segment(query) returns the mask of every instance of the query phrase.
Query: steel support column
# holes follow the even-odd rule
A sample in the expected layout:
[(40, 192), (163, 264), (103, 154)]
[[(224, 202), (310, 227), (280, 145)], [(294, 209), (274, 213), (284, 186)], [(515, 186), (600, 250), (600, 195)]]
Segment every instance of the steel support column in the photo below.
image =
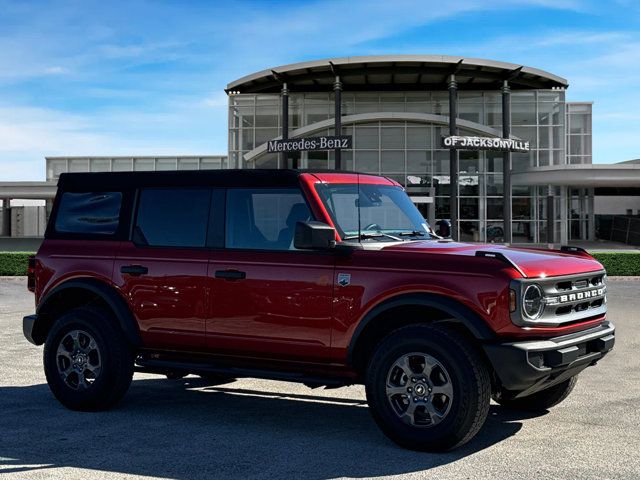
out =
[[(286, 83), (283, 83), (281, 92), (282, 106), (282, 139), (287, 141), (289, 130), (289, 110), (288, 105), (289, 93), (288, 88)], [(289, 168), (288, 156), (287, 152), (281, 152), (281, 156), (280, 160), (281, 168)]]
[[(334, 134), (337, 136), (341, 135), (341, 102), (342, 84), (339, 76), (336, 76), (333, 88), (334, 89), (335, 105), (334, 119), (335, 123)], [(341, 156), (341, 149), (335, 149), (334, 155), (335, 157), (335, 163), (334, 167), (337, 171), (342, 169)]]
[(594, 197), (595, 193), (593, 188), (589, 188), (588, 191), (587, 205), (588, 213), (588, 234), (587, 241), (596, 241), (595, 228), (595, 201)]
[(546, 240), (550, 249), (555, 242), (555, 212), (554, 187), (550, 185), (547, 188), (547, 217), (546, 221), (547, 225), (547, 237)]
[[(451, 236), (453, 240), (458, 240), (458, 185), (458, 153), (456, 149), (450, 148), (450, 208)], [(449, 134), (453, 136), (458, 134), (457, 123), (457, 84), (455, 79), (455, 75), (451, 74), (448, 79), (449, 103)]]
[(10, 198), (3, 198), (2, 200), (3, 204), (2, 209), (2, 216), (0, 220), (1, 221), (0, 228), (0, 236), (11, 236), (11, 221)]
[[(503, 207), (504, 229), (504, 242), (508, 244), (512, 243), (512, 203), (511, 180), (511, 152), (507, 151), (503, 153), (503, 192), (504, 198)], [(504, 80), (502, 87), (502, 110), (503, 138), (510, 138), (511, 123), (510, 112), (510, 89), (508, 81)]]

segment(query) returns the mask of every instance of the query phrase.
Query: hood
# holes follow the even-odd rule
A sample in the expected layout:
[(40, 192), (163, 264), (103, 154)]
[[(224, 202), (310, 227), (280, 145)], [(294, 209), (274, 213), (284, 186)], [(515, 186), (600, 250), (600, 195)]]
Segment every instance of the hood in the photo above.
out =
[(548, 277), (573, 274), (578, 274), (603, 270), (603, 266), (592, 257), (585, 253), (568, 254), (560, 251), (532, 248), (520, 248), (491, 244), (468, 244), (449, 241), (434, 240), (430, 241), (415, 241), (396, 244), (383, 248), (384, 251), (401, 251), (422, 253), (469, 256), (476, 256), (476, 251), (500, 253), (516, 266), (525, 277), (530, 278)]

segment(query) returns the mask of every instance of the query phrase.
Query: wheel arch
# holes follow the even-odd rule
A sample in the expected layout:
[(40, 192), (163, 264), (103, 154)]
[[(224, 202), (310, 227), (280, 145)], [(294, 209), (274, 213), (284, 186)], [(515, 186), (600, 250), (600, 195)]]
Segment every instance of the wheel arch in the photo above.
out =
[(111, 311), (114, 315), (120, 328), (131, 345), (135, 347), (141, 346), (142, 342), (137, 322), (128, 307), (126, 302), (114, 287), (102, 281), (91, 278), (75, 278), (60, 283), (48, 292), (39, 303), (36, 309), (37, 321), (34, 327), (33, 337), (37, 344), (41, 344), (45, 341), (49, 331), (55, 320), (60, 314), (73, 308), (90, 305), (105, 308)]
[(425, 292), (419, 293), (402, 294), (383, 301), (371, 308), (358, 323), (350, 342), (347, 354), (347, 363), (353, 367), (358, 373), (362, 373), (365, 367), (368, 356), (379, 341), (392, 331), (410, 324), (437, 323), (446, 323), (472, 341), (479, 342), (495, 339), (495, 334), (487, 325), (482, 318), (469, 308), (457, 301), (444, 296)]

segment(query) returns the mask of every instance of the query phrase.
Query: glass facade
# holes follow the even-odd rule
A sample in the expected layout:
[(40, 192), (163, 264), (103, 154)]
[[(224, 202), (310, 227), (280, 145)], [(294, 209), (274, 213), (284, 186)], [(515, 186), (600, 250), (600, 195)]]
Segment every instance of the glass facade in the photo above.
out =
[(568, 164), (592, 164), (592, 103), (581, 102), (579, 103), (569, 103), (567, 106), (567, 150)]
[[(416, 92), (346, 92), (342, 93), (342, 134), (353, 136), (353, 149), (342, 151), (343, 169), (385, 175), (404, 185), (418, 183), (423, 187), (434, 188), (435, 219), (449, 219), (449, 151), (440, 147), (440, 137), (448, 134), (448, 91)], [(581, 109), (565, 102), (565, 90), (518, 90), (511, 93), (511, 114), (512, 134), (530, 142), (531, 152), (512, 154), (512, 171), (520, 171), (539, 166), (568, 164), (567, 144), (580, 143), (571, 158), (578, 163), (591, 163), (590, 104), (588, 117)], [(467, 241), (503, 241), (503, 203), (502, 152), (459, 151), (459, 199), (460, 239)], [(275, 94), (238, 94), (229, 96), (229, 168), (283, 168), (279, 154), (265, 152), (249, 160), (244, 159), (247, 153), (281, 134), (281, 96)], [(513, 200), (513, 243), (546, 243), (547, 188), (514, 186), (512, 190)], [(502, 114), (501, 95), (499, 91), (462, 91), (458, 91), (458, 118), (475, 123), (478, 129), (460, 128), (460, 134), (486, 136), (483, 127), (493, 127), (499, 137), (502, 129)], [(289, 98), (289, 115), (290, 137), (299, 128), (334, 119), (334, 93), (290, 93)], [(316, 151), (300, 153), (299, 167), (315, 169), (333, 168), (334, 152)], [(368, 121), (362, 115), (357, 122), (347, 120), (350, 115), (367, 114), (372, 117), (387, 112), (402, 114), (428, 114), (444, 116), (439, 122), (401, 119)], [(561, 229), (570, 216), (566, 189), (555, 188), (556, 241), (561, 242)], [(313, 130), (308, 136), (334, 135), (331, 125)], [(575, 132), (566, 129), (573, 124)]]

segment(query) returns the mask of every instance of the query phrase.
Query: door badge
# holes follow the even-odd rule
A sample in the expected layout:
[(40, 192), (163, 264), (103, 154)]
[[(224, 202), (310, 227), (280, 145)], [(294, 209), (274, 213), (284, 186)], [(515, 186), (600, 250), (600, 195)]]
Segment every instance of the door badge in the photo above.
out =
[(347, 273), (340, 273), (339, 272), (337, 281), (340, 286), (347, 286), (350, 284), (351, 280), (351, 275)]

